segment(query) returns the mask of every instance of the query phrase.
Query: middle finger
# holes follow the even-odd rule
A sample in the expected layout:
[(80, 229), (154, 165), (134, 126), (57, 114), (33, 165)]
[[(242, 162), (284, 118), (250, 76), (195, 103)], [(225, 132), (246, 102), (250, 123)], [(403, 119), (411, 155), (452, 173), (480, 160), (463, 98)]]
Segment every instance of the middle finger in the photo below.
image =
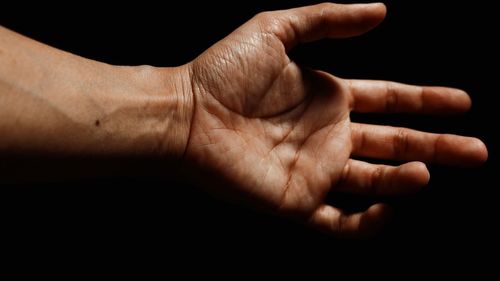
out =
[(440, 134), (428, 133), (410, 129), (387, 126), (351, 123), (353, 148), (352, 152), (353, 156), (370, 157), (374, 158), (409, 161), (418, 161), (431, 162), (441, 164), (459, 166), (474, 166), (482, 163), (486, 160), (487, 156), (485, 145), (478, 139), (474, 138), (448, 134)]

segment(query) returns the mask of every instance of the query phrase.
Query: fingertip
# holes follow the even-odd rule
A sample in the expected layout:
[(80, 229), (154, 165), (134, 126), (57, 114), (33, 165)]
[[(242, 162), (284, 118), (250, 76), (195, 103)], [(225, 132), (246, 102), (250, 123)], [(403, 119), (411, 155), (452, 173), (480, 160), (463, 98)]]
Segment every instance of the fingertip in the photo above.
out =
[(387, 12), (387, 8), (385, 4), (381, 2), (373, 2), (375, 3), (370, 3), (373, 7), (373, 9), (377, 9), (377, 11), (379, 12), (380, 16), (381, 14), (384, 18)]
[(418, 161), (414, 161), (416, 162), (412, 162), (413, 166), (414, 172), (416, 175), (417, 183), (419, 187), (421, 187), (427, 185), (430, 179), (430, 173), (425, 163)]
[(374, 3), (360, 4), (356, 4), (354, 5), (359, 5), (363, 7), (363, 9), (368, 10), (366, 14), (364, 16), (368, 24), (368, 21), (374, 27), (380, 23), (381, 22), (382, 22), (386, 15), (387, 11), (387, 9), (384, 3), (380, 2), (376, 2)]
[(404, 182), (400, 183), (400, 185), (410, 192), (416, 192), (421, 188), (427, 185), (430, 179), (430, 174), (426, 165), (422, 162), (418, 161), (413, 161), (415, 162), (410, 162), (403, 165), (401, 167), (400, 175)]
[(468, 137), (453, 135), (441, 135), (440, 140), (436, 145), (437, 149), (434, 158), (435, 162), (440, 164), (472, 168), (480, 166), (486, 162), (488, 158), (488, 151), (485, 144), (480, 139), (472, 137)]
[(472, 101), (470, 97), (467, 92), (463, 91), (464, 90), (457, 89), (457, 98), (459, 101), (460, 108), (459, 109), (463, 112), (465, 112), (469, 111), (472, 105)]
[(464, 91), (460, 89), (446, 87), (434, 86), (427, 86), (422, 88), (422, 100), (423, 104), (422, 111), (426, 113), (435, 114), (458, 114), (467, 112), (471, 107), (472, 102), (470, 96)]
[(371, 3), (363, 3), (353, 4), (351, 5), (355, 5), (359, 7), (370, 8), (376, 9), (380, 9), (380, 10), (385, 12), (386, 11), (386, 7), (384, 3), (382, 2), (373, 2)]
[(382, 203), (378, 203), (369, 207), (366, 213), (371, 215), (371, 216), (383, 221), (388, 218), (392, 215), (392, 209), (389, 205)]
[(381, 23), (385, 17), (386, 13), (386, 6), (382, 3), (369, 3), (367, 4), (332, 4), (326, 7), (329, 7), (323, 10), (323, 14), (331, 26), (333, 26), (328, 33), (328, 37), (337, 38), (343, 38), (361, 35), (373, 29)]
[(479, 166), (483, 164), (487, 161), (488, 157), (488, 151), (486, 146), (480, 139), (474, 138), (473, 139), (470, 145), (470, 149), (473, 153), (474, 162), (473, 163), (477, 166)]
[(488, 157), (488, 151), (486, 146), (480, 139), (471, 137), (466, 137), (460, 146), (459, 158), (456, 159), (457, 162), (450, 164), (457, 164), (466, 167), (479, 167), (487, 161)]
[(382, 228), (386, 225), (387, 221), (391, 218), (393, 213), (391, 208), (386, 204), (382, 203), (378, 203), (371, 206), (367, 209), (363, 215), (362, 222), (361, 220), (360, 225), (359, 238), (368, 238), (372, 236), (381, 231)]

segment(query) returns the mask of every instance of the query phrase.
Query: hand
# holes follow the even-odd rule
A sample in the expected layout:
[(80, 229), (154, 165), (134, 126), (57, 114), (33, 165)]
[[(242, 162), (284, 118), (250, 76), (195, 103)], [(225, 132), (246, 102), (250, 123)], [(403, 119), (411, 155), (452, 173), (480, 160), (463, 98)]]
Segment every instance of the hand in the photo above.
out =
[[(286, 55), (295, 45), (324, 38), (339, 38), (359, 35), (373, 28), (383, 20), (386, 12), (384, 4), (358, 5), (321, 4), (289, 10), (261, 13), (209, 49), (190, 64), (194, 106), (189, 139), (184, 157), (190, 168), (199, 170), (198, 184), (211, 187), (212, 192), (222, 193), (250, 204), (255, 207), (262, 207), (303, 221), (334, 234), (349, 235), (362, 235), (376, 230), (385, 217), (387, 207), (378, 203), (362, 213), (348, 215), (333, 206), (324, 203), (325, 197), (330, 190), (363, 194), (394, 195), (414, 192), (428, 183), (429, 173), (422, 161), (443, 164), (475, 165), (486, 161), (488, 151), (479, 139), (459, 136), (426, 133), (403, 128), (353, 123), (348, 118), (351, 111), (367, 113), (373, 112), (452, 113), (465, 112), (470, 106), (470, 99), (463, 91), (449, 88), (409, 86), (392, 82), (345, 80), (324, 72), (302, 68)], [(407, 161), (411, 161), (400, 166), (376, 165), (352, 159), (357, 156)]]

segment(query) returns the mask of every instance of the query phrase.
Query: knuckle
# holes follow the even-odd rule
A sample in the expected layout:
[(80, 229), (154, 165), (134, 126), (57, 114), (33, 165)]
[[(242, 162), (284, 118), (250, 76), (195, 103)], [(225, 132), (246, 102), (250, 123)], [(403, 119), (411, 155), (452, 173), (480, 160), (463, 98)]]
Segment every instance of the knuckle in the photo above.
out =
[(350, 178), (351, 176), (351, 165), (352, 164), (348, 163), (344, 166), (343, 172), (342, 170), (342, 175), (341, 179), (344, 181)]
[(354, 152), (361, 152), (365, 150), (366, 146), (366, 137), (367, 139), (366, 132), (365, 132), (361, 130), (355, 129), (351, 131), (353, 135), (355, 140), (353, 143), (353, 148), (352, 148)]
[(258, 21), (261, 22), (266, 22), (273, 18), (274, 17), (273, 12), (267, 11), (263, 11), (265, 12), (261, 12), (257, 14), (256, 14), (254, 18)]
[(283, 18), (278, 11), (265, 11), (259, 13), (254, 16), (253, 20), (260, 28), (262, 32), (267, 33), (267, 32), (272, 33), (278, 33), (282, 32), (283, 26), (286, 21), (283, 20)]
[(352, 80), (344, 80), (344, 84), (346, 89), (346, 93), (348, 93), (347, 98), (348, 96), (348, 101), (349, 109), (352, 111), (356, 106), (356, 101), (354, 97), (355, 93), (353, 89), (354, 89), (353, 85)]
[(326, 2), (324, 2), (317, 5), (321, 17), (322, 19), (324, 15), (328, 15), (332, 13), (333, 11), (338, 10), (343, 8), (343, 6), (342, 4), (338, 4)]
[(327, 2), (323, 2), (319, 4), (318, 3), (318, 7), (320, 8), (320, 10), (330, 9), (336, 6), (336, 4)]
[(380, 183), (384, 170), (382, 166), (377, 166), (372, 172), (371, 177), (370, 186), (369, 184), (370, 193), (375, 192)]
[(336, 234), (341, 234), (346, 231), (346, 218), (343, 216), (339, 216), (338, 220), (332, 222), (331, 228), (333, 232), (338, 233)]
[(401, 129), (397, 129), (397, 131), (393, 139), (393, 146), (394, 156), (398, 158), (402, 158), (407, 152), (408, 151), (409, 137), (409, 133), (406, 129), (400, 128)]
[(418, 90), (418, 98), (416, 102), (415, 101), (416, 111), (420, 112), (424, 112), (427, 110), (426, 105), (426, 101), (427, 99), (426, 94), (427, 96), (427, 91), (424, 87), (420, 87)]
[(388, 112), (394, 112), (397, 110), (398, 104), (398, 96), (396, 88), (395, 90), (395, 85), (392, 83), (387, 83), (386, 88), (386, 97), (385, 110)]

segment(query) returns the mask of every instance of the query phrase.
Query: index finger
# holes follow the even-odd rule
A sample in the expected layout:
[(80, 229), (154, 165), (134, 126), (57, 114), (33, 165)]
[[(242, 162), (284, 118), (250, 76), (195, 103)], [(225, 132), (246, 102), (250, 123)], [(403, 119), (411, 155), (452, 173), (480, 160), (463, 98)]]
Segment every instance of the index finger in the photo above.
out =
[(439, 114), (445, 114), (462, 113), (468, 111), (471, 105), (471, 101), (468, 95), (463, 91), (458, 89), (443, 87), (417, 86), (385, 81), (359, 80), (347, 80), (350, 87), (352, 98), (352, 110), (356, 112), (365, 113), (416, 113)]

